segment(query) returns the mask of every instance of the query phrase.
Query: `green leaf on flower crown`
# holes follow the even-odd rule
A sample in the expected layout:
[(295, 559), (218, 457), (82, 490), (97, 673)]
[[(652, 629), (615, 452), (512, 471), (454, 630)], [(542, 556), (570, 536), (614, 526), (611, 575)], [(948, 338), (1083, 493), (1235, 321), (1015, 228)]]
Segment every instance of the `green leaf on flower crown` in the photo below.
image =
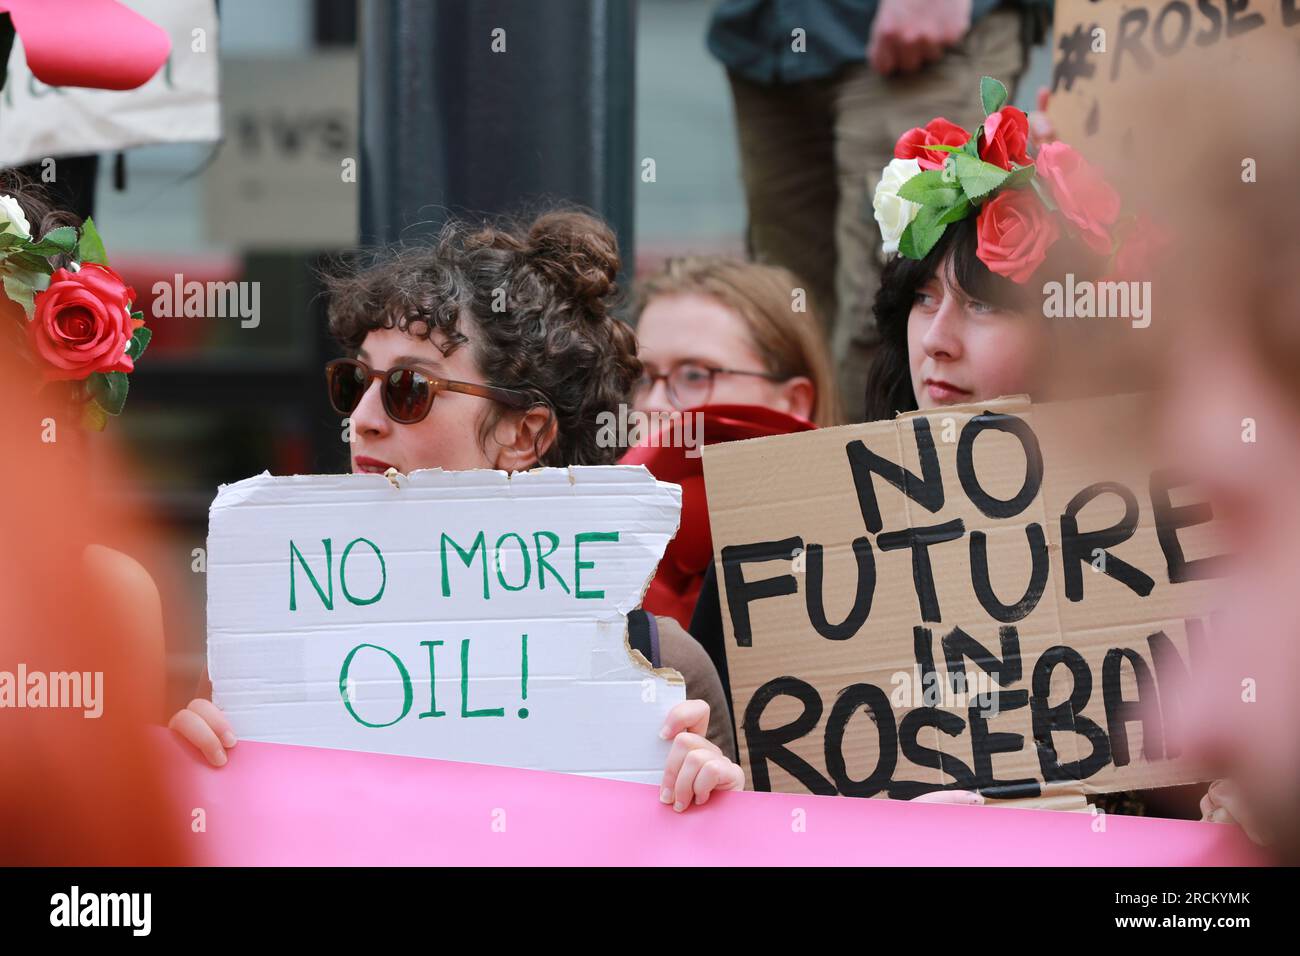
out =
[(31, 251), (37, 251), (41, 254), (70, 253), (76, 248), (78, 240), (77, 230), (71, 226), (63, 226), (52, 230), (46, 234), (37, 242), (31, 244)]
[(103, 244), (92, 218), (87, 218), (82, 225), (80, 239), (76, 246), (75, 259), (82, 263), (95, 263), (108, 266), (108, 258)]
[(6, 258), (6, 264), (11, 268), (16, 268), (44, 275), (51, 275), (53, 271), (46, 256), (38, 252), (34, 252), (28, 248), (9, 254)]
[(126, 352), (127, 356), (135, 362), (145, 350), (151, 339), (152, 333), (150, 329), (142, 327), (135, 330)]
[(95, 431), (103, 431), (107, 424), (108, 418), (105, 412), (96, 401), (90, 400), (83, 405), (81, 424), (84, 429)]
[(986, 115), (994, 113), (1001, 109), (1005, 104), (1008, 98), (1007, 88), (999, 81), (993, 77), (983, 76), (980, 82), (980, 92), (983, 108)]
[(924, 206), (904, 231), (899, 242), (899, 254), (905, 257), (918, 260), (923, 259), (940, 239), (946, 229), (947, 224), (939, 222), (945, 210), (935, 206)]
[(981, 124), (976, 130), (969, 140), (963, 145), (960, 151), (962, 154), (979, 159), (979, 154), (978, 143), (983, 134), (983, 125)]
[(1002, 184), (1001, 188), (1020, 188), (1030, 183), (1034, 177), (1035, 171), (1035, 165), (1031, 164), (1026, 166), (1018, 166), (1012, 170)]
[(3, 286), (5, 294), (9, 299), (23, 308), (29, 320), (34, 316), (35, 309), (34, 302), (34, 292), (29, 276), (5, 274), (3, 276)]
[(993, 164), (965, 155), (958, 155), (955, 159), (955, 163), (958, 179), (968, 199), (976, 201), (988, 195), (1003, 184), (1009, 176), (1009, 172)]
[[(27, 263), (26, 268), (31, 268), (31, 263), (38, 259), (44, 261), (54, 255), (61, 255), (62, 249), (52, 244), (47, 246), (44, 242), (29, 242), (10, 255), (15, 256), (19, 255), (26, 256)], [(54, 272), (46, 263), (44, 272)]]
[(31, 242), (27, 239), (14, 233), (4, 232), (0, 232), (0, 250), (20, 245), (25, 246)]
[(63, 226), (51, 230), (42, 237), (42, 241), (48, 243), (54, 243), (66, 252), (74, 251), (79, 240), (78, 233), (74, 226)]
[(898, 254), (903, 257), (916, 260), (920, 260), (923, 256), (917, 254), (913, 233), (913, 228), (915, 224), (915, 218), (904, 230), (900, 237), (898, 245)]
[(959, 153), (965, 151), (966, 146), (954, 146), (942, 144), (931, 144), (923, 147), (925, 150), (932, 150), (950, 153)]
[(908, 179), (898, 191), (898, 197), (925, 206), (937, 206), (945, 208), (960, 198), (960, 191), (955, 182), (945, 178), (942, 170), (926, 170)]
[(1056, 211), (1057, 207), (1050, 195), (1048, 190), (1039, 179), (1035, 177), (1030, 180), (1031, 185), (1046, 208), (1050, 211)]
[(37, 242), (33, 241), (25, 240), (22, 245), (18, 247), (15, 254), (21, 254), (43, 258), (54, 255), (62, 251), (55, 244), (46, 244), (42, 241)]
[(129, 388), (127, 375), (119, 370), (106, 373), (93, 373), (87, 381), (89, 393), (108, 415), (119, 415), (124, 406)]
[(963, 196), (944, 211), (938, 220), (939, 224), (945, 225), (959, 221), (965, 218), (970, 214), (973, 207), (969, 200)]

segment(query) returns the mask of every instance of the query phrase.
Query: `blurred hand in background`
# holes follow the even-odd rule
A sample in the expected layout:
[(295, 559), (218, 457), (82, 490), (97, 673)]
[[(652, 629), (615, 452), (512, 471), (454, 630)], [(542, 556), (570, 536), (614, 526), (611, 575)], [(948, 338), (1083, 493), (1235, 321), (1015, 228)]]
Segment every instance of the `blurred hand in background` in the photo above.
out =
[(866, 52), (868, 61), (873, 69), (883, 76), (914, 73), (930, 63), (939, 60), (948, 48), (962, 41), (971, 27), (971, 0), (882, 0), (875, 17)]

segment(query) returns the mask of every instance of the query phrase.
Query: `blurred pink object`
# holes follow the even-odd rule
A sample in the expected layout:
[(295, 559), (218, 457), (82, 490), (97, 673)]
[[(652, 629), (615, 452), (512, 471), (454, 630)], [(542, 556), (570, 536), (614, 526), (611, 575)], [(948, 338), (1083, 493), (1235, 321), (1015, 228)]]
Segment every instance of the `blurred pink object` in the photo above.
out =
[(158, 72), (170, 53), (171, 45), (166, 31), (116, 0), (0, 0), (0, 13), (8, 12), (23, 46), (29, 68), (38, 79), (49, 85), (124, 90), (140, 87)]
[[(241, 741), (225, 767), (216, 770), (180, 739), (160, 728), (157, 742), (186, 806), (206, 808), (208, 832), (191, 835), (189, 815), (177, 815), (171, 824), (214, 865), (604, 865), (608, 866), (967, 865), (977, 856), (980, 865), (1065, 866), (1248, 865), (1266, 862), (1235, 826), (1108, 815), (1104, 831), (1094, 831), (1092, 814), (753, 792), (716, 792), (707, 805), (679, 815), (659, 802), (655, 786), (579, 776), (409, 757)], [(795, 809), (818, 821), (801, 833), (790, 825)], [(498, 820), (508, 825), (508, 839), (493, 824)]]

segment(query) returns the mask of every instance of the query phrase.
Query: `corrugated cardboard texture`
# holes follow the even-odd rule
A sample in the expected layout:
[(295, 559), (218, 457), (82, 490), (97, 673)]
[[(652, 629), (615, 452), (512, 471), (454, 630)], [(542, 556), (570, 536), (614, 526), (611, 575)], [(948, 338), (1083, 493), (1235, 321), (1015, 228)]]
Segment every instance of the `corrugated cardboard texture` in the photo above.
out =
[(1060, 139), (1096, 159), (1103, 146), (1112, 151), (1122, 142), (1130, 158), (1167, 148), (1168, 129), (1134, 127), (1125, 114), (1125, 103), (1162, 71), (1182, 67), (1213, 75), (1213, 71), (1234, 70), (1238, 62), (1251, 62), (1263, 44), (1285, 42), (1296, 33), (1296, 24), (1288, 24), (1283, 4), (1269, 0), (1234, 0), (1230, 2), (1195, 3), (1161, 0), (1056, 0), (1054, 22), (1053, 82), (1048, 110)]
[[(1176, 486), (1165, 495), (1143, 452), (1135, 396), (1041, 406), (1010, 398), (881, 422), (706, 447), (704, 462), (739, 746), (748, 781), (756, 789), (906, 798), (940, 788), (976, 788), (993, 798), (1018, 799), (1172, 785), (1201, 777), (1179, 757), (1180, 668), (1188, 666), (1188, 630), (1202, 628), (1209, 580), (1170, 581), (1175, 544), (1188, 562), (1216, 555), (1212, 523), (1195, 509), (1195, 490)], [(849, 458), (854, 447), (907, 469), (911, 497), (876, 473), (859, 468), (860, 485), (878, 502), (879, 526), (870, 529)], [(1071, 511), (1080, 536), (1122, 523), (1130, 498), (1132, 530), (1107, 538), (1065, 537), (1062, 517)], [(897, 547), (910, 530), (939, 527), (950, 537), (923, 548)], [(993, 695), (967, 701), (944, 689), (954, 673), (963, 676), (968, 692)], [(934, 586), (925, 608), (916, 581), (925, 571), (927, 553)], [(920, 451), (925, 433), (933, 446), (927, 497)], [(933, 660), (933, 683), (918, 681), (918, 655)], [(1041, 486), (1028, 477), (1035, 443), (1042, 460)], [(1165, 547), (1158, 537), (1154, 501), (1164, 499)], [(748, 647), (736, 639), (745, 606), (752, 631)], [(1037, 552), (1040, 595), (1032, 593), (1031, 552)], [(774, 555), (770, 560), (744, 560), (747, 546)], [(771, 595), (741, 599), (764, 580)], [(1191, 575), (1205, 576), (1214, 566), (1191, 564)], [(980, 600), (975, 582), (987, 580), (991, 593)], [(1066, 557), (1063, 542), (1084, 557)], [(823, 635), (812, 621), (824, 614)]]
[[(626, 643), (626, 615), (639, 601), (679, 520), (680, 488), (656, 481), (643, 467), (582, 467), (521, 473), (424, 471), (390, 481), (379, 475), (256, 477), (221, 488), (211, 509), (208, 545), (208, 660), (215, 700), (245, 739), (448, 759), (657, 782), (669, 747), (656, 734), (668, 709), (685, 697), (679, 676), (659, 676), (634, 661)], [(617, 540), (579, 537), (617, 534)]]

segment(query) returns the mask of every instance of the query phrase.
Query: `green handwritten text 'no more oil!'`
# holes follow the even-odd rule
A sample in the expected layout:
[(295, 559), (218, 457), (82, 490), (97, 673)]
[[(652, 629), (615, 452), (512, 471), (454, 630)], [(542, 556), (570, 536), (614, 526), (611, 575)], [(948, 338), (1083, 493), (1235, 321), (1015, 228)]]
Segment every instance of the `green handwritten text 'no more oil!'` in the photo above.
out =
[[(481, 564), (481, 585), (457, 598), (491, 600), (494, 592), (490, 585), (489, 563), (494, 566), (499, 587), (508, 592), (520, 592), (532, 585), (545, 592), (548, 574), (553, 581), (552, 593), (557, 599), (598, 600), (605, 598), (605, 591), (583, 587), (582, 572), (594, 570), (596, 562), (582, 558), (582, 546), (602, 542), (619, 542), (619, 531), (574, 533), (572, 587), (551, 558), (560, 547), (560, 535), (546, 530), (532, 533), (532, 549), (522, 535), (508, 531), (496, 540), (494, 560), (489, 561), (486, 533), (480, 530), (467, 549), (446, 533), (441, 533), (438, 547), (437, 592), (443, 598), (452, 598), (454, 572), (461, 564), (460, 576), (471, 574), (476, 560)], [(373, 728), (390, 727), (406, 717), (414, 705), (414, 689), (410, 670), (396, 653), (378, 644), (362, 643), (352, 648), (343, 660), (339, 679), (340, 695), (349, 714), (361, 725)], [(362, 652), (387, 656), (404, 688), (401, 712), (387, 722), (368, 719), (357, 712), (349, 674), (355, 657)], [(337, 579), (343, 598), (352, 605), (365, 606), (379, 603), (388, 585), (386, 562), (379, 546), (368, 538), (358, 537), (348, 542), (339, 556)], [(334, 546), (331, 537), (320, 539), (324, 554), (323, 575), (315, 571), (294, 540), (289, 541), (289, 611), (299, 611), (298, 573), (300, 569), (326, 611), (335, 610)], [(471, 640), (460, 640), (460, 717), (505, 717), (505, 707), (471, 708), (469, 699)], [(378, 584), (371, 594), (355, 593), (348, 585), (348, 559), (367, 554), (378, 573)], [(435, 649), (445, 644), (444, 640), (420, 642), (427, 650), (429, 685), (429, 708), (418, 715), (421, 719), (447, 716), (437, 705), (435, 679)], [(528, 701), (528, 634), (520, 635), (520, 702)], [(502, 554), (518, 554), (509, 564), (513, 569), (508, 575)], [(521, 705), (516, 712), (519, 718), (528, 718), (529, 708)]]

